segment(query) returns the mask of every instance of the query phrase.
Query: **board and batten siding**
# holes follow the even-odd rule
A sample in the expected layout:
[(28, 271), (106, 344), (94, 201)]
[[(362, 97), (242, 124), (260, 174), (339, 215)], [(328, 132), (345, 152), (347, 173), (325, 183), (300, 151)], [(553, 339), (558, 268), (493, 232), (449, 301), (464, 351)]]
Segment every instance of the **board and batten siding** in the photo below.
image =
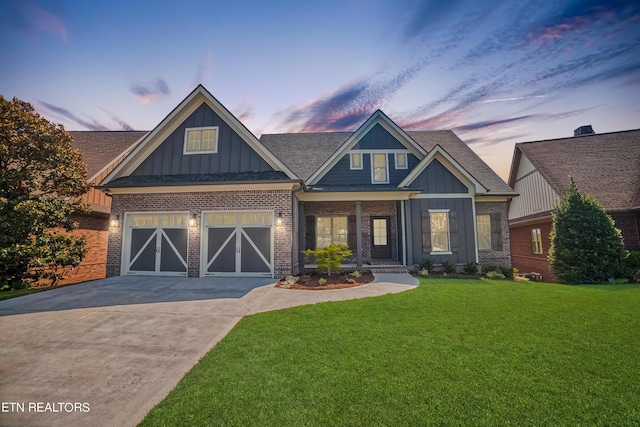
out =
[[(326, 173), (318, 183), (317, 186), (351, 186), (374, 185), (380, 184), (372, 184), (371, 155), (368, 153), (363, 153), (362, 158), (362, 162), (363, 166), (362, 170), (350, 170), (350, 158), (349, 154), (342, 157), (331, 170)], [(412, 169), (416, 167), (419, 162), (418, 158), (411, 153), (407, 153), (408, 169), (395, 169), (394, 153), (387, 153), (388, 166), (389, 170), (389, 185), (398, 185)]]
[[(424, 259), (433, 259), (437, 265), (447, 261), (457, 264), (463, 264), (472, 261), (476, 261), (475, 242), (473, 199), (469, 198), (423, 199), (414, 199), (409, 201), (409, 208), (406, 212), (406, 222), (411, 228), (407, 232), (408, 257), (407, 262), (411, 264), (419, 264)], [(423, 228), (423, 217), (428, 218), (428, 210), (449, 210), (450, 244), (452, 254), (431, 254), (431, 248), (424, 245), (424, 234), (431, 231)]]
[(376, 124), (356, 143), (353, 149), (370, 150), (403, 150), (407, 148), (379, 124)]
[[(512, 220), (540, 213), (551, 211), (558, 202), (560, 198), (543, 177), (533, 166), (523, 153), (522, 155), (516, 181), (514, 187), (514, 191), (520, 195), (512, 200), (509, 209), (509, 219)], [(521, 169), (527, 173), (521, 172)]]
[[(208, 174), (265, 171), (273, 171), (272, 167), (257, 153), (219, 116), (208, 106), (203, 103), (164, 141), (157, 147), (155, 151), (136, 168), (132, 175), (167, 175)], [(218, 126), (218, 146), (217, 153), (183, 155), (185, 132), (185, 128), (203, 127), (208, 126)]]
[(434, 159), (420, 174), (411, 184), (409, 188), (421, 188), (423, 193), (439, 194), (448, 193), (468, 193), (468, 188), (444, 166), (438, 160)]

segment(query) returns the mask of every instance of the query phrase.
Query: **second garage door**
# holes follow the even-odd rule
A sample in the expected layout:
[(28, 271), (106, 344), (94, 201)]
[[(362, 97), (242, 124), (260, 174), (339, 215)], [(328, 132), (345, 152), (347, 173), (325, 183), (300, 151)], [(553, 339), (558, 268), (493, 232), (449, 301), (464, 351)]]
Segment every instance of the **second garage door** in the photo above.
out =
[(201, 263), (204, 275), (255, 276), (264, 276), (273, 277), (273, 212), (256, 212), (212, 212), (203, 214), (203, 243), (202, 250), (203, 262)]

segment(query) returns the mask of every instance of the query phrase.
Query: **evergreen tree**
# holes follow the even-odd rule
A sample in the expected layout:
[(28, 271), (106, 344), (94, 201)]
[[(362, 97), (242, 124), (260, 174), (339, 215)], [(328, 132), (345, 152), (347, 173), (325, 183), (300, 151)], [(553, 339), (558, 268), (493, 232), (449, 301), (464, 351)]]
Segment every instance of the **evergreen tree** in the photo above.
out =
[(558, 282), (570, 284), (589, 283), (602, 283), (622, 272), (626, 255), (620, 230), (616, 228), (612, 219), (591, 195), (581, 193), (571, 177), (569, 187), (564, 196), (553, 212), (553, 222), (551, 234), (551, 248), (549, 252), (549, 259), (552, 271)]
[(86, 166), (82, 160), (81, 155), (71, 144), (72, 138), (62, 127), (54, 125), (38, 115), (30, 104), (17, 99), (8, 101), (0, 94), (0, 287), (22, 288), (28, 281), (48, 276), (55, 279), (55, 268), (66, 266), (77, 266), (86, 252), (85, 239), (55, 230), (61, 228), (69, 231), (77, 226), (69, 216), (89, 211), (79, 198), (88, 190)]

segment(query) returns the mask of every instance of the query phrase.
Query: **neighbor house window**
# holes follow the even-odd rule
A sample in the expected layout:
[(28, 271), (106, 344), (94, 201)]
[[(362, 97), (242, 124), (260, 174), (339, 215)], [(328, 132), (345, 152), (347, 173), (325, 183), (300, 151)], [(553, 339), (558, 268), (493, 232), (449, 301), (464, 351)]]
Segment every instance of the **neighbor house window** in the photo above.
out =
[(432, 253), (450, 253), (449, 230), (449, 210), (445, 211), (429, 211), (430, 215), (431, 237)]
[(488, 250), (492, 249), (491, 242), (492, 231), (491, 228), (491, 215), (477, 215), (477, 221), (478, 250)]
[(387, 153), (375, 153), (371, 154), (372, 160), (372, 183), (388, 183), (388, 174)]
[(316, 248), (323, 248), (333, 244), (348, 244), (348, 216), (337, 216), (333, 217), (316, 217)]
[(218, 132), (218, 126), (213, 127), (189, 128), (185, 129), (184, 154), (192, 154), (215, 153), (217, 152)]
[(361, 170), (363, 169), (362, 160), (362, 154), (360, 153), (351, 153), (350, 156), (350, 169), (355, 170)]
[(541, 230), (538, 228), (536, 228), (531, 230), (532, 236), (532, 249), (534, 254), (542, 254), (543, 252), (541, 233)]
[(407, 153), (396, 153), (395, 156), (395, 168), (398, 169), (406, 169), (408, 168), (407, 161)]

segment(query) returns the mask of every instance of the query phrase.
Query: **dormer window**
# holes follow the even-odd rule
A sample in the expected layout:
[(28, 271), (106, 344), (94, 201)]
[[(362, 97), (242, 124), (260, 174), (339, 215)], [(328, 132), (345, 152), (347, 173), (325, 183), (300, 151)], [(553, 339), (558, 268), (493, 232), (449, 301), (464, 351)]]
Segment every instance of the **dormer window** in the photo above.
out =
[(360, 153), (351, 153), (350, 156), (350, 169), (353, 170), (361, 170), (363, 169), (362, 160), (362, 154)]
[(200, 154), (217, 153), (218, 145), (218, 127), (216, 126), (208, 127), (188, 128), (185, 130), (184, 147), (183, 154)]
[(386, 184), (389, 182), (388, 169), (388, 157), (386, 153), (371, 153), (372, 175), (372, 183), (377, 184)]

